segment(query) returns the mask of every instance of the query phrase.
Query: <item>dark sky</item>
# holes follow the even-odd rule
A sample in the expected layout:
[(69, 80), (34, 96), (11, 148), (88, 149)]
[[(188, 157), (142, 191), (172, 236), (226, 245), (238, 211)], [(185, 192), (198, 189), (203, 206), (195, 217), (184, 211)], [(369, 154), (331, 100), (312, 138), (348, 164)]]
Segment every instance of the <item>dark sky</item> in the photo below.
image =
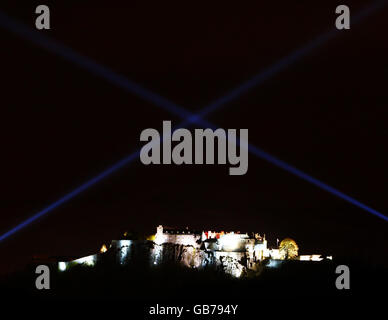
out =
[[(173, 165), (145, 166), (137, 161), (77, 197), (22, 231), (0, 243), (1, 271), (9, 271), (28, 262), (34, 254), (61, 255), (83, 255), (95, 252), (103, 244), (128, 229), (151, 233), (158, 224), (199, 229), (255, 231), (266, 234), (272, 243), (286, 236), (293, 237), (299, 244), (302, 253), (322, 252), (365, 259), (371, 263), (380, 263), (387, 246), (387, 223), (250, 154), (248, 173), (244, 176), (228, 176), (228, 165), (179, 166)], [(76, 4), (51, 5), (51, 30), (41, 32), (128, 78), (192, 111), (197, 111), (334, 25), (336, 1), (322, 1), (318, 4), (305, 1), (272, 4), (257, 0), (255, 5), (229, 6), (224, 3), (203, 4), (178, 2), (153, 4), (139, 1), (83, 1)], [(222, 128), (249, 128), (249, 142), (259, 147), (381, 212), (387, 215), (387, 106), (388, 6), (314, 51), (310, 55), (210, 116), (210, 120)], [(71, 63), (1, 28), (1, 137), (2, 185), (0, 230), (1, 234), (140, 147), (139, 133), (146, 128), (161, 128), (163, 119), (178, 124), (180, 119), (94, 76)], [(2, 1), (0, 10), (34, 28), (35, 4), (16, 6)], [(352, 1), (351, 12), (356, 13), (370, 1)]]

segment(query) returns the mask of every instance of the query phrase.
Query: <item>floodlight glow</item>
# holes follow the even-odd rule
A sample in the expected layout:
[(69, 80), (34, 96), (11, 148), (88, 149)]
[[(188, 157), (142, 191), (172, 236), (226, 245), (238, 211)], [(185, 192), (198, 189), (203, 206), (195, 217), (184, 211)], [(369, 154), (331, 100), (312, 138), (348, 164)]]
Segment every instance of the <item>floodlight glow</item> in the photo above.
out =
[(231, 233), (223, 235), (219, 238), (219, 242), (223, 250), (232, 251), (237, 249), (240, 245), (240, 238), (237, 234)]
[(270, 249), (270, 252), (269, 252), (271, 259), (280, 260), (282, 259), (282, 256), (279, 249)]
[(61, 271), (65, 271), (67, 267), (66, 263), (64, 262), (59, 262), (58, 265), (59, 270)]
[(311, 261), (321, 261), (324, 259), (320, 256), (322, 255), (313, 254), (312, 256), (311, 254)]
[(156, 234), (155, 237), (155, 241), (154, 239), (155, 244), (160, 245), (164, 243), (165, 241), (166, 243), (166, 236), (162, 234)]
[(241, 277), (242, 273), (242, 270), (240, 269), (237, 268), (233, 269), (232, 275), (237, 278)]
[(119, 240), (120, 255), (119, 260), (120, 260), (120, 264), (125, 264), (126, 261), (129, 254), (131, 243), (132, 245), (132, 241), (130, 240)]
[(78, 264), (84, 264), (88, 266), (94, 266), (96, 261), (96, 257), (95, 255), (92, 255), (84, 257), (71, 261)]
[(107, 250), (107, 248), (105, 244), (103, 244), (100, 250), (100, 253), (105, 253)]
[(300, 255), (299, 258), (300, 261), (310, 261), (311, 257), (310, 255)]
[(278, 260), (270, 259), (268, 264), (266, 266), (270, 268), (277, 268), (281, 265), (282, 261)]

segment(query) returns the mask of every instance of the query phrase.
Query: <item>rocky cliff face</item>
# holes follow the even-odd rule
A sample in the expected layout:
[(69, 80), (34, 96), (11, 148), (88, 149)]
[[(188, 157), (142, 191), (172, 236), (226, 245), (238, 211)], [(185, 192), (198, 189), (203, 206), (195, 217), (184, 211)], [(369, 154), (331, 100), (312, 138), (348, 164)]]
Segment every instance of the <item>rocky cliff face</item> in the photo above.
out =
[(147, 261), (152, 266), (170, 263), (177, 263), (189, 268), (195, 268), (200, 269), (209, 267), (216, 268), (228, 274), (239, 277), (246, 272), (245, 252), (231, 252), (204, 250), (198, 248), (190, 245), (186, 245), (170, 243), (166, 243), (159, 245), (149, 241), (121, 240), (113, 241), (109, 251), (114, 254), (118, 263), (123, 264), (132, 263), (137, 261)]

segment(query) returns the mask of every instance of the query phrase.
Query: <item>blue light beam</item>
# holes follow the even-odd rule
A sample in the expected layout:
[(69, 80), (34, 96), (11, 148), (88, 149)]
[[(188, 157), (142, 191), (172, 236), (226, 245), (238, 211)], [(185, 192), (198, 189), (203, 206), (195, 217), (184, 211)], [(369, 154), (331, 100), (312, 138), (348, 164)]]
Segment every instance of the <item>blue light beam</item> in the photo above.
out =
[(127, 157), (121, 160), (112, 166), (93, 178), (87, 181), (75, 189), (58, 200), (54, 202), (42, 210), (37, 213), (33, 215), (5, 233), (0, 236), (0, 243), (4, 240), (32, 223), (56, 208), (70, 200), (84, 191), (120, 169), (126, 165), (139, 158), (140, 151), (136, 151)]
[[(197, 114), (196, 118), (206, 118), (209, 114), (230, 103), (253, 88), (257, 87), (287, 68), (291, 65), (299, 61), (316, 49), (317, 49), (333, 38), (342, 34), (346, 34), (347, 30), (338, 30), (333, 27), (332, 29), (318, 36), (307, 44), (297, 49), (270, 66), (266, 68), (246, 82), (230, 91), (229, 93), (216, 100), (211, 103)], [(351, 18), (351, 24), (352, 26), (359, 23), (379, 9), (383, 8), (387, 4), (387, 0), (380, 1), (377, 1)]]
[[(176, 115), (184, 119), (176, 128), (187, 126), (194, 123), (206, 128), (216, 129), (216, 126), (202, 118), (206, 116), (272, 77), (299, 60), (338, 34), (337, 30), (332, 30), (321, 35), (305, 46), (295, 51), (233, 90), (228, 94), (216, 100), (205, 107), (197, 114), (192, 113), (172, 102), (140, 86), (132, 81), (108, 68), (103, 66), (44, 35), (35, 31), (0, 12), (0, 26), (30, 41), (96, 75), (104, 79), (112, 84)], [(141, 150), (138, 150), (107, 169), (95, 177), (87, 181), (69, 193), (0, 236), (1, 242), (53, 210), (130, 163), (138, 159)], [(249, 144), (249, 151), (256, 156), (350, 203), (388, 222), (388, 217), (370, 207), (292, 166), (257, 147)], [(353, 25), (385, 5), (387, 1), (379, 1), (353, 18)]]
[(84, 56), (72, 49), (62, 44), (47, 36), (43, 32), (39, 32), (19, 22), (0, 11), (0, 27), (1, 27), (56, 55), (67, 61), (72, 63), (94, 75), (99, 77), (119, 88), (159, 107), (183, 119), (190, 118), (194, 114), (159, 95), (145, 88), (130, 80), (124, 76), (117, 73), (111, 69), (96, 62), (90, 58)]

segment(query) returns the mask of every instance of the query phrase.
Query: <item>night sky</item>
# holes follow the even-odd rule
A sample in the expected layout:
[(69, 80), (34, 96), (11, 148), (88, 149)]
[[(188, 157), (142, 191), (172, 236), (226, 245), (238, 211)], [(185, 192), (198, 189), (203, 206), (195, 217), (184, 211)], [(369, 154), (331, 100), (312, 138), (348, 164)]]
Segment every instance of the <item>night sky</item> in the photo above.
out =
[[(62, 256), (81, 256), (96, 252), (103, 243), (118, 237), (127, 229), (152, 234), (158, 224), (197, 229), (254, 231), (266, 234), (271, 246), (276, 244), (276, 238), (293, 237), (299, 245), (301, 253), (322, 253), (361, 259), (372, 264), (384, 264), (388, 244), (386, 222), (250, 154), (248, 173), (243, 176), (228, 176), (229, 165), (163, 165), (145, 166), (137, 160), (21, 231), (0, 243), (0, 273), (14, 270), (31, 261), (33, 255)], [(51, 5), (51, 30), (38, 31), (191, 111), (197, 111), (285, 56), (334, 26), (336, 6), (344, 2), (325, 1), (312, 5), (310, 1), (294, 1), (272, 4), (267, 1), (255, 1), (255, 5), (236, 6), (223, 3), (208, 4), (175, 2), (154, 4), (140, 1), (84, 1), (72, 4)], [(221, 128), (249, 128), (249, 142), (387, 215), (387, 150), (388, 10), (388, 5), (330, 41), (284, 71), (209, 116), (209, 120)], [(129, 93), (0, 27), (1, 101), (1, 172), (0, 230), (2, 234), (143, 145), (139, 140), (141, 130), (148, 128), (162, 129), (163, 119), (179, 124), (179, 118)], [(35, 7), (42, 2), (16, 5), (9, 1), (1, 1), (0, 10), (34, 29)], [(350, 6), (353, 15), (371, 1), (352, 1)]]

